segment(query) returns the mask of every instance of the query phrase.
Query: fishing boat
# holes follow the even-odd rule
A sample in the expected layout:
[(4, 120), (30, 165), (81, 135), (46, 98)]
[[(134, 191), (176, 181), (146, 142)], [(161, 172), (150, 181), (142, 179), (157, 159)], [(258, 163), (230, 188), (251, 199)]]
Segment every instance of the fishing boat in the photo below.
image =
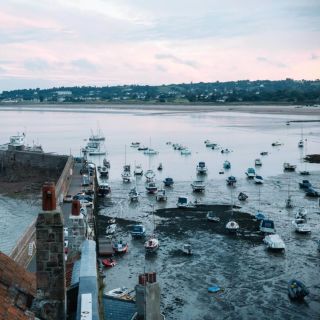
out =
[(291, 279), (288, 283), (288, 294), (290, 299), (301, 300), (303, 300), (309, 293), (309, 289), (300, 281), (295, 279)]
[(200, 161), (197, 166), (196, 169), (198, 174), (206, 174), (208, 169), (207, 169), (206, 165), (204, 161)]
[(157, 170), (161, 171), (163, 168), (162, 162), (161, 164), (160, 162), (157, 168)]
[(164, 179), (163, 182), (165, 187), (169, 187), (173, 186), (174, 182), (174, 180), (170, 177), (168, 177)]
[(151, 169), (149, 169), (145, 172), (145, 176), (148, 183), (149, 182), (153, 181), (154, 177), (155, 179), (155, 174), (153, 170)]
[(102, 166), (99, 171), (100, 175), (101, 178), (105, 178), (107, 179), (109, 175), (109, 169), (107, 167), (103, 166)]
[(284, 172), (285, 171), (295, 171), (296, 167), (296, 165), (293, 165), (289, 163), (285, 162), (283, 165)]
[(216, 215), (213, 211), (209, 211), (206, 216), (208, 221), (215, 222), (220, 222), (220, 218), (216, 216)]
[(227, 185), (232, 186), (234, 186), (235, 185), (237, 181), (235, 177), (234, 176), (230, 176), (226, 179)]
[(143, 170), (141, 165), (139, 164), (140, 165), (135, 165), (134, 174), (134, 175), (139, 176), (143, 175)]
[(109, 194), (110, 192), (111, 194), (111, 188), (108, 183), (100, 181), (98, 183), (98, 196), (103, 197)]
[(112, 245), (114, 252), (120, 254), (126, 253), (128, 250), (128, 244), (123, 242), (124, 241), (121, 240), (114, 242)]
[(156, 201), (167, 201), (167, 197), (166, 192), (164, 189), (159, 189), (158, 191), (157, 189), (156, 196)]
[(189, 206), (189, 204), (188, 197), (184, 196), (179, 196), (178, 199), (177, 204), (176, 204), (178, 208), (185, 208)]
[(262, 166), (262, 162), (260, 158), (256, 158), (258, 159), (255, 159), (255, 166)]
[(146, 189), (149, 194), (154, 194), (156, 193), (158, 189), (155, 183), (156, 182), (148, 182), (146, 188)]
[(192, 248), (190, 244), (184, 244), (182, 250), (184, 254), (188, 255), (192, 255)]
[(281, 251), (285, 250), (285, 244), (284, 242), (278, 234), (273, 234), (265, 236), (263, 240), (265, 244), (266, 244), (268, 249), (275, 251)]
[(266, 219), (262, 219), (260, 223), (259, 230), (264, 233), (269, 233), (274, 234), (275, 232), (275, 228), (274, 221), (272, 220)]
[(225, 160), (223, 166), (224, 170), (225, 168), (226, 170), (231, 168), (231, 163), (227, 160)]
[(292, 221), (293, 228), (295, 229), (295, 232), (304, 234), (312, 232), (311, 231), (311, 229), (309, 225), (307, 224), (305, 219), (301, 218), (296, 218), (296, 219)]
[(116, 266), (117, 263), (116, 260), (115, 260), (111, 257), (106, 259), (102, 259), (102, 261), (101, 261), (104, 266), (108, 268), (110, 268)]
[(134, 187), (130, 190), (129, 195), (129, 197), (130, 201), (135, 202), (139, 200), (139, 192), (138, 192), (136, 187)]
[(205, 191), (205, 186), (204, 181), (200, 180), (196, 180), (191, 183), (191, 186), (193, 190), (193, 192), (201, 192)]
[(138, 225), (134, 225), (132, 228), (131, 233), (132, 237), (136, 238), (140, 238), (145, 237), (146, 233), (146, 230), (144, 226), (140, 224)]
[(255, 169), (253, 168), (248, 168), (246, 172), (246, 174), (249, 180), (250, 179), (254, 179), (256, 172), (255, 174)]
[(264, 182), (264, 180), (262, 176), (258, 175), (257, 174), (254, 178), (255, 183), (258, 184), (263, 184)]
[(248, 197), (248, 195), (243, 192), (240, 192), (238, 196), (238, 200), (241, 201), (245, 201)]

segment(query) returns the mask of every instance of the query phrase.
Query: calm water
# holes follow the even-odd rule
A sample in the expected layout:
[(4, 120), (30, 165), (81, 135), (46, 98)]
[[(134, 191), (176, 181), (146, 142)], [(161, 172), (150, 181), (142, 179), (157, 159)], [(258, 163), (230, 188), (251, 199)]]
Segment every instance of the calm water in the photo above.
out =
[[(132, 221), (144, 221), (150, 233), (152, 229), (152, 218), (150, 205), (154, 204), (155, 208), (174, 207), (178, 196), (185, 194), (204, 203), (231, 203), (231, 193), (224, 180), (233, 173), (238, 179), (237, 187), (233, 191), (235, 204), (240, 205), (236, 198), (239, 191), (247, 191), (249, 200), (241, 209), (254, 214), (258, 207), (275, 221), (278, 232), (286, 243), (286, 253), (281, 255), (270, 254), (262, 244), (228, 237), (197, 229), (197, 223), (189, 232), (179, 235), (159, 234), (161, 248), (154, 258), (145, 260), (143, 242), (132, 241), (128, 233), (128, 225), (124, 222), (119, 228), (118, 234), (129, 242), (129, 253), (118, 259), (118, 266), (106, 272), (107, 289), (123, 286), (133, 287), (137, 281), (137, 275), (144, 271), (156, 271), (162, 288), (162, 308), (169, 319), (318, 319), (320, 314), (319, 281), (320, 254), (316, 251), (316, 242), (320, 237), (318, 200), (306, 198), (297, 185), (301, 178), (297, 173), (283, 173), (282, 165), (285, 161), (298, 165), (298, 169), (309, 169), (313, 174), (308, 178), (316, 187), (320, 186), (320, 165), (302, 163), (303, 151), (296, 147), (302, 133), (308, 144), (304, 150), (308, 153), (320, 153), (320, 123), (292, 123), (288, 127), (285, 121), (320, 119), (320, 115), (316, 117), (303, 116), (261, 115), (238, 113), (203, 113), (199, 114), (176, 112), (109, 110), (102, 111), (97, 109), (90, 113), (77, 110), (66, 112), (59, 110), (42, 112), (10, 110), (0, 112), (0, 143), (6, 143), (9, 136), (22, 131), (26, 131), (28, 143), (41, 143), (45, 151), (77, 155), (92, 131), (99, 127), (106, 136), (106, 146), (111, 164), (110, 182), (113, 196), (100, 202), (100, 214)], [(171, 176), (176, 182), (174, 188), (168, 192), (168, 201), (165, 205), (156, 203), (154, 197), (144, 193), (144, 177), (136, 181), (141, 194), (141, 201), (136, 205), (129, 204), (127, 196), (132, 185), (121, 183), (121, 170), (125, 162), (129, 164), (139, 163), (145, 168), (156, 169), (159, 162), (163, 163), (164, 170), (156, 175), (159, 184), (164, 177)], [(304, 304), (296, 304), (289, 301), (286, 289), (287, 281), (294, 276), (304, 281), (310, 288), (311, 293)], [(312, 233), (308, 236), (299, 236), (292, 231), (291, 225), (296, 209), (301, 206), (308, 208)], [(196, 178), (196, 163), (204, 160), (210, 170), (206, 178), (207, 188), (203, 195), (193, 195), (189, 183)], [(260, 188), (246, 179), (244, 173), (247, 168), (253, 166), (256, 157), (262, 158), (263, 166), (258, 170), (265, 179), (265, 184)], [(130, 147), (132, 141), (138, 141), (159, 151), (157, 156), (149, 157)], [(193, 153), (189, 156), (182, 156), (167, 145), (168, 141), (180, 143), (189, 147)], [(225, 156), (219, 151), (208, 149), (203, 143), (207, 138), (233, 151)], [(1, 215), (6, 215), (6, 223), (14, 222), (12, 207), (7, 200), (2, 202)], [(196, 254), (189, 258), (178, 253), (185, 241), (191, 242)], [(207, 287), (215, 283), (225, 288), (224, 294), (212, 295), (207, 294)], [(291, 210), (285, 209), (285, 200), (289, 192), (297, 206)], [(223, 175), (218, 174), (227, 158), (233, 167)], [(276, 140), (281, 141), (284, 146), (273, 148), (271, 143)], [(0, 235), (2, 239), (13, 235), (13, 231)], [(268, 151), (269, 155), (265, 157), (258, 155), (262, 151)], [(99, 165), (103, 158), (95, 157), (94, 161)], [(161, 219), (156, 216), (157, 224), (161, 224)]]

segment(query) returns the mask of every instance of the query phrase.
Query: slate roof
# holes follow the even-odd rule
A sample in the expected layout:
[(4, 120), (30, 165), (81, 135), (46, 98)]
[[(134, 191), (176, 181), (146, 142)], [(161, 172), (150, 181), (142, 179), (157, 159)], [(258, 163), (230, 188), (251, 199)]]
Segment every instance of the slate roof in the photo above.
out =
[(13, 319), (18, 320), (27, 320), (34, 319), (34, 314), (29, 310), (35, 295), (36, 295), (36, 278), (35, 274), (29, 272), (14, 261), (11, 258), (0, 252), (0, 320), (9, 320)]
[(104, 315), (105, 319), (110, 320), (131, 320), (136, 312), (136, 305), (134, 302), (130, 301), (113, 298), (107, 297), (103, 297), (103, 303)]

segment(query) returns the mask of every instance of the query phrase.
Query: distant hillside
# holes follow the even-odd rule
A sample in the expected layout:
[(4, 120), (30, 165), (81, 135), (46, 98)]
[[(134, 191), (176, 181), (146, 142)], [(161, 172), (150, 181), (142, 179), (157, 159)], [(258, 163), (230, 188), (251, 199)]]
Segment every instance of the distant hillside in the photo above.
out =
[(226, 82), (175, 84), (157, 86), (139, 85), (108, 86), (102, 87), (87, 86), (77, 87), (58, 87), (47, 89), (23, 89), (8, 91), (3, 91), (0, 95), (0, 102), (5, 103), (19, 103), (23, 102), (44, 103), (113, 103), (117, 102), (122, 103), (219, 103), (270, 103), (303, 104), (320, 104), (320, 79), (314, 81), (285, 79), (287, 80), (275, 81), (264, 80), (254, 81), (245, 80)]

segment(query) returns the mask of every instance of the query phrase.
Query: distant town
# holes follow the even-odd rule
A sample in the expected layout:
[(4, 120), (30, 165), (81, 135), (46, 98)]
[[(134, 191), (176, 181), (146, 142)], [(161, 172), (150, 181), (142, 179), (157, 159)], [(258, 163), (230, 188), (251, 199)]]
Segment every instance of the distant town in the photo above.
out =
[(90, 86), (57, 87), (46, 89), (21, 89), (9, 91), (3, 91), (0, 95), (0, 103), (101, 103), (159, 103), (182, 104), (196, 104), (209, 103), (213, 104), (228, 103), (240, 103), (257, 104), (261, 103), (298, 104), (307, 104), (311, 106), (320, 104), (320, 79), (312, 81), (308, 80), (299, 80), (287, 79), (278, 81), (263, 80), (253, 81), (246, 80), (225, 82), (197, 83), (161, 85), (160, 86), (138, 85), (106, 86), (100, 87)]

